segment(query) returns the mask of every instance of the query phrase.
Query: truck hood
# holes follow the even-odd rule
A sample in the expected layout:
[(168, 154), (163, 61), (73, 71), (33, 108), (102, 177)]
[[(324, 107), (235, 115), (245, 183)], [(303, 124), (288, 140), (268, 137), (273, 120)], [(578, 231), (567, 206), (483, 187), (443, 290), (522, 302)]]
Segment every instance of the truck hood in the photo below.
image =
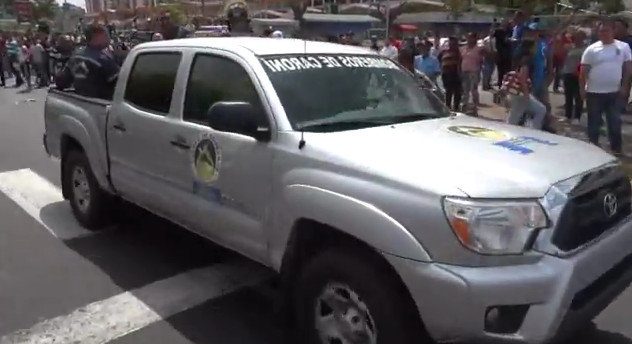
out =
[(542, 197), (553, 184), (615, 160), (613, 156), (595, 146), (578, 140), (512, 125), (464, 116), (449, 117), (396, 125), (332, 133), (306, 133), (305, 138), (309, 146), (324, 150), (328, 160), (360, 171), (445, 195), (454, 193), (455, 188), (471, 197), (492, 198), (511, 198)]

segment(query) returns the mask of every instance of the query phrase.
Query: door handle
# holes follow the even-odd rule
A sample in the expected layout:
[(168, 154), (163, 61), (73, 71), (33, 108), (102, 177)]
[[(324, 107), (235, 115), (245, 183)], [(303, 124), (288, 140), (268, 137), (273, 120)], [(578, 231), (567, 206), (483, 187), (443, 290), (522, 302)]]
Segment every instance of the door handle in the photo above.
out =
[(170, 141), (171, 145), (175, 146), (177, 148), (186, 150), (190, 149), (190, 145), (188, 144), (187, 143), (185, 138), (180, 136), (176, 136), (173, 140)]
[(121, 123), (120, 122), (113, 124), (113, 129), (114, 129), (121, 132), (125, 132), (126, 131), (126, 127)]

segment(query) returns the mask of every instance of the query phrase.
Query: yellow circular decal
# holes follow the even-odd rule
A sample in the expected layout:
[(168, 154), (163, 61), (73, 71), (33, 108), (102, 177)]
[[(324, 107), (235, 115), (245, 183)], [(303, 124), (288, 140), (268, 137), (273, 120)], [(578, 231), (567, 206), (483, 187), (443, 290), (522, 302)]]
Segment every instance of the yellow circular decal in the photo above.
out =
[(194, 175), (197, 181), (203, 184), (209, 184), (218, 179), (221, 162), (221, 155), (217, 143), (212, 135), (205, 133), (203, 133), (193, 146), (192, 157), (192, 166)]
[(509, 135), (499, 131), (487, 128), (480, 127), (474, 126), (449, 126), (448, 130), (455, 133), (468, 136), (497, 141), (501, 140), (505, 140), (509, 138)]

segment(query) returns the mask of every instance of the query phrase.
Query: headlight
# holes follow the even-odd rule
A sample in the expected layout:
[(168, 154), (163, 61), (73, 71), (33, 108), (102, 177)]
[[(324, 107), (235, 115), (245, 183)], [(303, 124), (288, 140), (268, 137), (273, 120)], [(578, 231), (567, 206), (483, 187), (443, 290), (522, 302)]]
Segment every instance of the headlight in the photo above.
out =
[(518, 254), (524, 252), (530, 242), (536, 230), (547, 226), (547, 218), (540, 204), (534, 200), (519, 201), (473, 200), (464, 198), (446, 197), (444, 201), (444, 210), (452, 229), (462, 244), (477, 252), (485, 254)]

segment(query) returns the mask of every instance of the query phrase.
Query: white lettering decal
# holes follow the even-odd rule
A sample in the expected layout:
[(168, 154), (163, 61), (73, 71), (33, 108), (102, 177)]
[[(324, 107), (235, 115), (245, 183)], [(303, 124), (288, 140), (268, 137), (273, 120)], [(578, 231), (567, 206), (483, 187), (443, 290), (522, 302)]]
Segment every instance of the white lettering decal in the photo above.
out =
[(262, 59), (263, 64), (272, 72), (284, 72), (308, 69), (333, 68), (370, 68), (393, 69), (400, 69), (393, 61), (388, 59), (370, 56), (352, 56), (340, 55), (338, 56), (298, 56), (269, 59)]
[(289, 70), (291, 70), (292, 71), (297, 69), (297, 68), (290, 60), (286, 58), (281, 58), (283, 59), (280, 59), (281, 64)]
[(277, 72), (280, 71), (276, 69), (273, 65), (271, 61), (266, 60), (262, 60), (263, 63), (273, 72)]
[(321, 64), (320, 63), (316, 58), (312, 57), (301, 57), (301, 61), (310, 68), (321, 68)]
[(340, 67), (342, 66), (335, 58), (331, 56), (327, 56), (326, 58), (328, 59), (329, 63), (335, 67)]
[(270, 60), (270, 64), (277, 70), (275, 71), (285, 71), (287, 70), (283, 65), (280, 60), (276, 60)]
[(294, 64), (297, 68), (298, 70), (302, 69), (306, 69), (306, 68), (301, 61), (297, 58), (289, 58), (290, 62)]
[(318, 56), (318, 58), (325, 66), (329, 68), (334, 67), (330, 62), (329, 59), (325, 56)]

